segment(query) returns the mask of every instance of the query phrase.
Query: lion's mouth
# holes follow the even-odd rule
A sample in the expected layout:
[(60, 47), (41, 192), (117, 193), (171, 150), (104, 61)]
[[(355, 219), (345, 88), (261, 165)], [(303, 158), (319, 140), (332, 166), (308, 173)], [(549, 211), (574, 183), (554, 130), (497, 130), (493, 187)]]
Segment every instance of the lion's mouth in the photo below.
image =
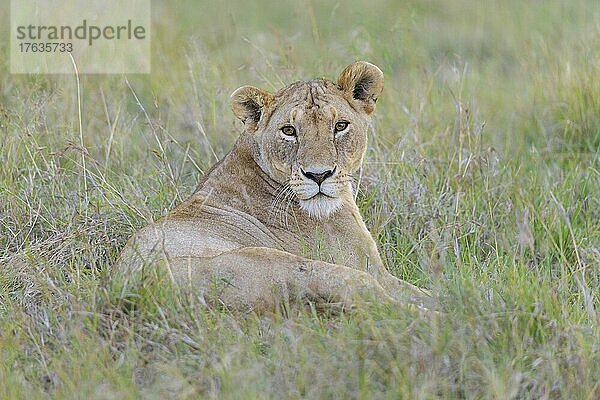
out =
[(305, 183), (297, 186), (293, 184), (291, 188), (301, 202), (333, 202), (335, 203), (340, 200), (341, 192), (336, 187), (329, 184), (324, 184), (318, 185), (314, 184), (310, 185)]
[(320, 190), (312, 196), (306, 199), (307, 200), (322, 198), (335, 199), (337, 199), (337, 196), (334, 196), (326, 193)]
[(342, 199), (339, 197), (335, 197), (321, 192), (319, 192), (307, 199), (299, 201), (300, 209), (303, 211), (308, 213), (312, 218), (319, 219), (327, 218), (336, 212), (342, 207), (343, 203)]

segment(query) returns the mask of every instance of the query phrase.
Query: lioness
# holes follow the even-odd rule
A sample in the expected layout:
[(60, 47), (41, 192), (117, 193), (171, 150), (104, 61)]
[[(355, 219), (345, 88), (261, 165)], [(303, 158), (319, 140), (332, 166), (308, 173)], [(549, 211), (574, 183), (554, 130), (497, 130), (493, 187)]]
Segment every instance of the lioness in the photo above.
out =
[(393, 276), (387, 271), (354, 200), (352, 182), (366, 152), (368, 130), (377, 99), (383, 89), (383, 73), (377, 66), (360, 60), (345, 68), (336, 82), (320, 79), (294, 83), (273, 94), (251, 86), (243, 86), (231, 94), (231, 109), (243, 124), (243, 131), (232, 150), (207, 173), (194, 194), (159, 221), (140, 230), (129, 240), (117, 264), (117, 269), (124, 272), (165, 259), (174, 281), (185, 283), (229, 307), (261, 310), (272, 309), (283, 302), (304, 301), (328, 302), (351, 306), (359, 296), (422, 305), (429, 298), (422, 290)]

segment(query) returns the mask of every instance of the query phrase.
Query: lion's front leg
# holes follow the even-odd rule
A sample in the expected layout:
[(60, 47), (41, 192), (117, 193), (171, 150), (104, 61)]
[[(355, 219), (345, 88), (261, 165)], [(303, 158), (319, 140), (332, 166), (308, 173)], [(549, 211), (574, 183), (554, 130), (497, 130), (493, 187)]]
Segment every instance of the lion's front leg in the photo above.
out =
[(406, 302), (411, 303), (425, 309), (435, 309), (431, 293), (427, 290), (414, 285), (398, 278), (389, 273), (387, 269), (383, 268), (377, 280), (389, 295), (399, 302)]
[(305, 302), (309, 300), (321, 303), (340, 303), (347, 308), (353, 306), (356, 301), (372, 299), (389, 302), (394, 301), (376, 280), (366, 273), (339, 265), (309, 259), (271, 248), (249, 247), (223, 253), (213, 257), (186, 257), (170, 259), (169, 265), (177, 281), (183, 285), (190, 285), (193, 290), (202, 291), (208, 298), (233, 308), (249, 308), (259, 310), (272, 310), (282, 303)]

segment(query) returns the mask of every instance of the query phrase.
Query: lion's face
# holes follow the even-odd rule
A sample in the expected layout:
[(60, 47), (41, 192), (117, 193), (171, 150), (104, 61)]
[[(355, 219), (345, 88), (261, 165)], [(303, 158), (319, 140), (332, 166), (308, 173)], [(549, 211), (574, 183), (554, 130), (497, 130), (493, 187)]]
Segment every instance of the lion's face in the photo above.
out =
[(253, 87), (243, 87), (235, 91), (232, 97), (232, 107), (236, 115), (243, 120), (246, 127), (246, 134), (250, 135), (255, 161), (273, 180), (290, 189), (299, 201), (300, 208), (316, 218), (326, 218), (342, 206), (345, 199), (352, 199), (351, 176), (358, 170), (366, 149), (369, 124), (376, 100), (383, 86), (383, 75), (377, 67), (365, 62), (357, 62), (346, 68), (336, 84), (325, 80), (318, 80), (294, 83), (273, 95)]

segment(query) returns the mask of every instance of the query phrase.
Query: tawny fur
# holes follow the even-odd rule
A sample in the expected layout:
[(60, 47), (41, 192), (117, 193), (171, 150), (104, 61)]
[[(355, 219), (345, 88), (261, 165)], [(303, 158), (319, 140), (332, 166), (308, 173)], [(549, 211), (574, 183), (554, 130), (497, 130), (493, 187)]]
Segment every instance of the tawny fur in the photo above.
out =
[[(355, 203), (351, 182), (362, 161), (367, 145), (367, 133), (376, 101), (383, 87), (383, 72), (368, 62), (356, 62), (346, 68), (336, 83), (323, 79), (295, 83), (273, 94), (246, 85), (231, 95), (232, 111), (244, 124), (243, 132), (230, 152), (205, 177), (193, 195), (156, 223), (142, 229), (131, 238), (122, 253), (116, 269), (122, 273), (165, 259), (175, 279), (197, 291), (212, 296), (221, 303), (235, 308), (270, 309), (282, 302), (304, 301), (337, 302), (350, 306), (359, 297), (372, 297), (384, 301), (399, 301), (422, 305), (429, 299), (425, 292), (391, 275), (387, 270)], [(334, 171), (320, 185), (308, 177), (307, 172)], [(284, 135), (282, 126), (293, 126), (296, 135)]]

